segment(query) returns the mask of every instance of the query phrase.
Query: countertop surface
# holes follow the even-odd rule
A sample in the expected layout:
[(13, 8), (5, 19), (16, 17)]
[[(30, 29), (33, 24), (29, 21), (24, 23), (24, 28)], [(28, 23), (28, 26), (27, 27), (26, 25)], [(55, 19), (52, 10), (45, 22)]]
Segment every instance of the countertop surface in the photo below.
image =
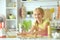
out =
[(28, 39), (24, 38), (0, 38), (0, 40), (60, 40), (60, 39), (56, 39), (48, 38), (30, 38), (32, 39), (26, 38)]

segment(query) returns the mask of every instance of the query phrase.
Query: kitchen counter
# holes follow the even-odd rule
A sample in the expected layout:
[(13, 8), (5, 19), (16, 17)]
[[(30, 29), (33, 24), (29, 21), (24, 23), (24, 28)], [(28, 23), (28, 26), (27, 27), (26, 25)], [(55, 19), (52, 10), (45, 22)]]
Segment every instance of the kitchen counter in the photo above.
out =
[(0, 40), (60, 40), (60, 39), (56, 39), (48, 38), (30, 38), (32, 39), (26, 38), (28, 39), (24, 38), (2, 38), (4, 39), (0, 38)]
[(20, 38), (52, 38), (47, 36), (42, 36), (31, 34), (17, 34), (17, 37)]

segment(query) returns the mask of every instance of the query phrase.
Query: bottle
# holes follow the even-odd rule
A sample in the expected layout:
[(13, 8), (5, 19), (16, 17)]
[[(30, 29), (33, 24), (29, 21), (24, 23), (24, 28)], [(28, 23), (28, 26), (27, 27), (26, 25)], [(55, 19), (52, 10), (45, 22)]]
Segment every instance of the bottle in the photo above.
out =
[(18, 29), (21, 34), (22, 29), (21, 28), (21, 23), (19, 23), (19, 25)]
[(48, 26), (48, 37), (51, 38), (51, 26)]
[(22, 9), (20, 10), (22, 10), (21, 14), (22, 18), (25, 18), (26, 16), (26, 9), (24, 5), (22, 3)]
[(0, 14), (0, 38), (6, 38), (6, 36), (5, 32), (6, 34), (5, 29), (5, 21), (3, 20), (5, 20), (4, 16), (1, 16)]

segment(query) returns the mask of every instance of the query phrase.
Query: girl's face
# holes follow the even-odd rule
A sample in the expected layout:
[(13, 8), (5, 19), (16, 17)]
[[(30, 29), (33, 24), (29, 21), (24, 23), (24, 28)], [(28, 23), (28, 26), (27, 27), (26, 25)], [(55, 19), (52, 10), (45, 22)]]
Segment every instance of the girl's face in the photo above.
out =
[(35, 19), (37, 20), (41, 20), (43, 16), (41, 12), (39, 11), (41, 10), (35, 10), (33, 13)]

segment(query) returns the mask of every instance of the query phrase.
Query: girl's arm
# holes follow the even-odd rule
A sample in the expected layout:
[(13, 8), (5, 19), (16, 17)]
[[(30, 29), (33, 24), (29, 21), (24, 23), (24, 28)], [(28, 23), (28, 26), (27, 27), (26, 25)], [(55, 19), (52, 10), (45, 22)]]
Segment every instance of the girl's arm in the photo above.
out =
[(30, 33), (33, 33), (37, 31), (38, 31), (39, 28), (35, 26), (33, 26), (30, 30), (29, 34)]
[(51, 35), (51, 28), (49, 22), (47, 22), (46, 26), (48, 30), (48, 36), (50, 39)]
[(49, 21), (51, 20), (47, 19), (45, 21), (45, 26), (47, 29), (48, 33), (48, 37), (51, 37), (51, 31), (50, 22)]
[(48, 36), (50, 39), (51, 35), (51, 28), (52, 27), (48, 26)]
[(35, 28), (34, 26), (30, 29), (29, 33), (34, 32)]

